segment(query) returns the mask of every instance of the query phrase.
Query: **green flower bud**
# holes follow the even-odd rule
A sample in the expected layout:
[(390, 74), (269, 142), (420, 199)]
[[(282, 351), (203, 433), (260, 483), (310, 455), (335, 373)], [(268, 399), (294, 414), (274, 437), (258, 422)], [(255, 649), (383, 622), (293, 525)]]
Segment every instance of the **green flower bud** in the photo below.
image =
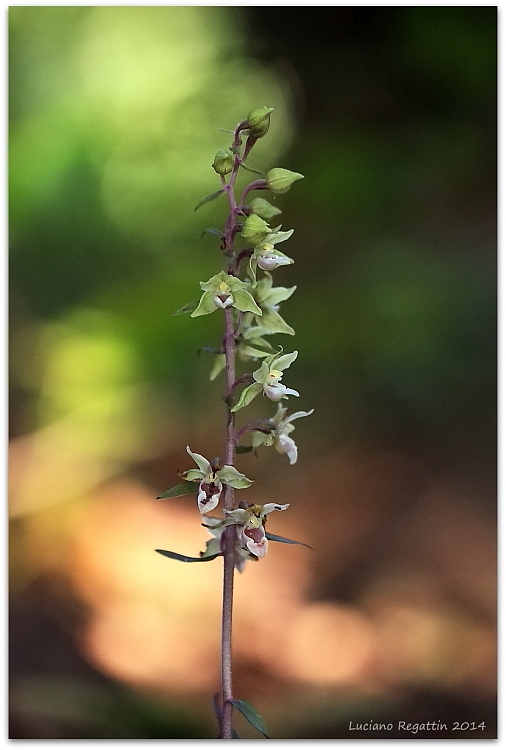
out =
[(271, 204), (266, 200), (262, 198), (256, 198), (251, 202), (250, 206), (254, 214), (255, 214), (263, 219), (268, 220), (281, 213), (281, 210)]
[(270, 123), (270, 115), (274, 108), (264, 107), (252, 111), (249, 113), (247, 118), (250, 134), (256, 138), (262, 137), (266, 135), (269, 129)]
[(275, 195), (280, 195), (288, 192), (293, 182), (303, 178), (303, 175), (283, 168), (274, 168), (267, 173), (266, 180), (268, 189)]
[(217, 153), (214, 159), (212, 166), (216, 173), (224, 176), (229, 173), (233, 170), (234, 162), (234, 156), (230, 150), (221, 149)]
[(256, 214), (251, 214), (246, 219), (243, 224), (241, 235), (247, 242), (255, 246), (262, 242), (271, 231), (271, 229), (265, 221)]

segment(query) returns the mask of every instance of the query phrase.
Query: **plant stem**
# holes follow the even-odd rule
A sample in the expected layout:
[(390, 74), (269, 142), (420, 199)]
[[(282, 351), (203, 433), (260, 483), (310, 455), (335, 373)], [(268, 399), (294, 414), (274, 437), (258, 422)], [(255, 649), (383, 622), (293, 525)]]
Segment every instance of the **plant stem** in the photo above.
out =
[[(230, 702), (233, 698), (232, 675), (232, 626), (234, 573), (236, 529), (233, 525), (224, 530), (224, 563), (221, 650), (221, 676), (222, 714), (220, 732), (220, 739), (232, 739), (233, 734), (232, 721), (233, 706)], [(226, 190), (230, 207), (229, 215), (225, 224), (224, 237), (229, 263), (229, 273), (237, 274), (238, 270), (235, 261), (234, 238), (238, 208), (234, 192), (235, 182), (241, 162), (240, 156), (236, 155), (232, 172)], [(226, 391), (226, 400), (232, 395), (236, 378), (235, 371), (235, 327), (233, 310), (230, 306), (224, 310), (225, 320), (224, 348), (225, 356)], [(236, 441), (235, 428), (235, 416), (228, 401), (227, 411), (225, 464), (234, 466)], [(224, 494), (224, 506), (226, 510), (234, 510), (234, 489), (227, 485)], [(239, 145), (240, 137), (239, 133), (242, 123), (236, 130), (234, 144)]]
[[(232, 678), (232, 621), (233, 599), (234, 569), (234, 558), (236, 531), (235, 526), (230, 526), (225, 530), (222, 620), (222, 636), (221, 640), (222, 650), (222, 712), (221, 739), (232, 739), (232, 716), (233, 706), (229, 701), (233, 699)], [(225, 313), (225, 346), (226, 368), (226, 391), (227, 395), (231, 393), (235, 382), (235, 347), (234, 322), (232, 308), (226, 308)], [(229, 405), (227, 417), (225, 463), (233, 466), (235, 455), (235, 416)], [(225, 489), (224, 500), (225, 509), (230, 510), (234, 508), (234, 489), (227, 485)]]

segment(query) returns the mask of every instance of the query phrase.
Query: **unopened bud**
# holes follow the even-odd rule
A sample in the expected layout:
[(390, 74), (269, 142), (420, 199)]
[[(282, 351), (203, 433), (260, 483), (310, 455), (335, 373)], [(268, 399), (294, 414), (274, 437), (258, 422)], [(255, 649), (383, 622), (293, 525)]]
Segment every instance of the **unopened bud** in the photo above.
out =
[(253, 110), (249, 113), (247, 119), (250, 134), (255, 138), (259, 138), (265, 136), (269, 130), (270, 122), (270, 115), (274, 108), (264, 107)]
[(281, 213), (281, 210), (271, 204), (266, 200), (262, 198), (256, 198), (251, 202), (250, 206), (254, 214), (258, 216), (263, 219), (268, 220)]
[(274, 168), (268, 172), (266, 177), (267, 187), (274, 195), (280, 195), (288, 192), (292, 184), (296, 181), (305, 177), (301, 174), (282, 168)]
[(262, 242), (269, 233), (271, 229), (265, 221), (256, 214), (251, 214), (246, 219), (243, 224), (241, 235), (249, 244), (256, 245)]
[(221, 149), (217, 153), (214, 159), (212, 166), (215, 172), (223, 176), (230, 173), (233, 169), (234, 163), (234, 156), (230, 150)]

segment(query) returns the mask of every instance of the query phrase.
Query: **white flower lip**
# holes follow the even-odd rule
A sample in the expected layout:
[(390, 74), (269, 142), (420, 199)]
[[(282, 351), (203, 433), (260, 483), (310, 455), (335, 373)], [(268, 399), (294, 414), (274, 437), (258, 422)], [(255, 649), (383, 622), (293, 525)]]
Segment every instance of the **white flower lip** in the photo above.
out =
[(279, 401), (286, 396), (291, 395), (299, 397), (301, 395), (296, 390), (289, 388), (285, 386), (281, 383), (277, 383), (270, 385), (268, 384), (264, 384), (263, 388), (266, 396), (270, 399), (274, 401)]
[(274, 445), (275, 449), (280, 453), (287, 454), (291, 466), (297, 462), (298, 454), (298, 450), (294, 440), (285, 434), (280, 434), (275, 440)]
[(232, 305), (233, 303), (233, 296), (229, 293), (222, 294), (218, 294), (213, 296), (213, 300), (217, 307), (224, 309)]
[(290, 259), (273, 253), (266, 253), (259, 256), (257, 260), (258, 265), (262, 270), (267, 271), (275, 270), (277, 267), (290, 264)]

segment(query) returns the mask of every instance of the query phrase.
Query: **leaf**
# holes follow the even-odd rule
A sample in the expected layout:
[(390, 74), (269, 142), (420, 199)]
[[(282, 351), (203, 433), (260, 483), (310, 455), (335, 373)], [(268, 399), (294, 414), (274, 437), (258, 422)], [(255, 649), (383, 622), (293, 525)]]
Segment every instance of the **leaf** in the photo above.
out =
[(174, 486), (156, 498), (157, 500), (161, 499), (165, 499), (187, 495), (191, 494), (195, 494), (196, 490), (196, 485), (192, 482), (184, 482)]
[(261, 171), (250, 167), (244, 163), (241, 163), (241, 165), (239, 165), (247, 171), (250, 172), (263, 176), (265, 176), (264, 172)]
[(192, 562), (205, 562), (213, 560), (222, 554), (221, 552), (205, 557), (191, 557), (179, 554), (175, 552), (165, 550), (155, 549), (156, 552), (173, 559), (183, 562), (191, 563)]
[(197, 299), (187, 304), (174, 313), (172, 313), (172, 316), (175, 316), (188, 313), (191, 313), (198, 307), (200, 299)]
[(206, 196), (199, 201), (195, 207), (194, 210), (195, 211), (199, 208), (206, 203), (211, 201), (217, 198), (223, 193), (224, 193), (224, 189), (222, 187), (221, 189), (217, 191)]
[(268, 540), (278, 542), (290, 544), (294, 544), (304, 546), (310, 549), (314, 549), (308, 545), (304, 543), (286, 538), (279, 536), (266, 532), (266, 537)]
[(250, 446), (237, 445), (235, 450), (237, 454), (244, 454), (252, 451), (254, 447)]
[(223, 233), (223, 232), (218, 229), (214, 228), (206, 228), (200, 235), (200, 239), (207, 233), (222, 237)]
[(226, 359), (225, 354), (218, 353), (214, 361), (209, 377), (210, 381), (215, 380), (218, 375), (222, 372), (226, 365)]
[(264, 721), (259, 713), (253, 705), (247, 701), (241, 700), (233, 699), (229, 701), (244, 717), (250, 724), (255, 729), (265, 736), (266, 738), (271, 739), (267, 733)]

